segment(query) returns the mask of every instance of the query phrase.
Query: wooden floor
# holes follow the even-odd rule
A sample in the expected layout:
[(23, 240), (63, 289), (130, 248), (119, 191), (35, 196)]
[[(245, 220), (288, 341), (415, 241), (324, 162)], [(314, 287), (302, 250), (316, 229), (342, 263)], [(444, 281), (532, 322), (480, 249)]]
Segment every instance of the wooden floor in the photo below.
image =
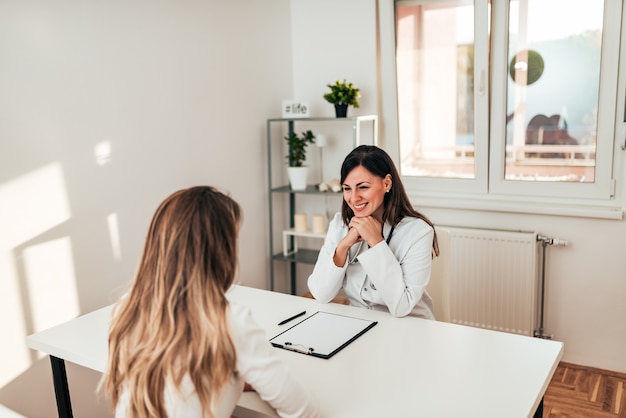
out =
[(626, 418), (626, 374), (592, 368), (561, 362), (558, 367), (544, 396), (544, 405), (543, 418)]

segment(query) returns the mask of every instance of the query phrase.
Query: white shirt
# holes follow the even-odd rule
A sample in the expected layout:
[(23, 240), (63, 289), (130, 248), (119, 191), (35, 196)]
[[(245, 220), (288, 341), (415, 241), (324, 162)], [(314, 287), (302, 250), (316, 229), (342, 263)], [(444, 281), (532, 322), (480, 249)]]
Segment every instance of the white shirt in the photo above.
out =
[(394, 229), (388, 245), (386, 241), (391, 231), (391, 225), (387, 222), (383, 227), (383, 235), (385, 239), (370, 249), (365, 242), (354, 244), (349, 251), (348, 258), (343, 266), (339, 267), (334, 264), (333, 257), (337, 245), (348, 232), (348, 228), (344, 223), (339, 212), (330, 223), (326, 238), (312, 273), (308, 279), (308, 286), (312, 295), (320, 302), (327, 303), (343, 288), (352, 305), (373, 309), (389, 311), (391, 315), (398, 317), (410, 315), (434, 320), (432, 301), (426, 290), (430, 277), (432, 261), (433, 228), (424, 221), (417, 218), (404, 218)]
[[(224, 388), (213, 411), (216, 418), (230, 418), (243, 390), (244, 382), (251, 384), (261, 398), (270, 404), (281, 417), (319, 417), (319, 412), (310, 395), (305, 389), (291, 374), (287, 366), (277, 355), (276, 350), (269, 342), (269, 338), (263, 329), (254, 321), (248, 308), (231, 301), (229, 313), (231, 333), (237, 352), (237, 361), (238, 379), (233, 378)], [(195, 392), (190, 378), (186, 376), (182, 383), (180, 394), (171, 385), (167, 385), (164, 393), (168, 418), (203, 418), (200, 402)], [(127, 418), (126, 411), (129, 399), (127, 389), (120, 398), (116, 410), (116, 418)]]

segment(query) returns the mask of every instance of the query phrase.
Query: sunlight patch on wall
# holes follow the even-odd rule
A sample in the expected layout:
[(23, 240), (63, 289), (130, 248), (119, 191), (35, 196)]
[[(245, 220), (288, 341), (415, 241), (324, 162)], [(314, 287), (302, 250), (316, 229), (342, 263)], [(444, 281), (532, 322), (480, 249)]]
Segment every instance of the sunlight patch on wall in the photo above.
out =
[(25, 418), (25, 417), (12, 410), (11, 410), (3, 405), (0, 405), (0, 418)]
[(110, 164), (112, 160), (112, 146), (110, 141), (105, 140), (96, 144), (94, 148), (94, 154), (96, 161), (97, 165), (102, 166)]
[(30, 299), (32, 320), (35, 332), (46, 329), (78, 316), (79, 310), (70, 237), (64, 237), (59, 239), (53, 240), (26, 248), (23, 252), (23, 260)]
[[(29, 289), (25, 275), (26, 267), (22, 261), (23, 250), (30, 246), (29, 242), (37, 240), (39, 245), (47, 239), (41, 236), (47, 232), (53, 235), (52, 230), (67, 221), (71, 217), (61, 164), (52, 163), (0, 184), (0, 256), (0, 317), (8, 319), (0, 322), (0, 333), (3, 343), (0, 365), (0, 388), (11, 381), (30, 366), (30, 352), (25, 343), (25, 337), (32, 332), (33, 311), (35, 304), (31, 298), (39, 298), (42, 294), (40, 289)], [(77, 303), (75, 289), (54, 309), (63, 311), (67, 305), (73, 313)], [(73, 270), (73, 261), (62, 256), (54, 262), (62, 264), (70, 263)]]
[[(5, 385), (27, 368), (30, 364), (29, 353), (25, 343), (26, 329), (24, 314), (21, 308), (20, 294), (18, 284), (16, 267), (12, 252), (3, 247), (0, 251), (0, 291), (1, 298), (0, 309), (0, 315), (3, 319), (0, 323), (0, 331), (3, 343), (2, 354), (0, 358), (0, 388)], [(5, 240), (0, 237), (0, 242)], [(2, 218), (3, 222), (7, 220)]]
[(0, 185), (0, 222), (2, 226), (2, 236), (0, 240), (2, 246), (8, 245), (12, 249), (23, 243), (62, 223), (70, 218), (70, 210), (61, 167), (59, 163), (53, 163)]
[(112, 250), (113, 257), (115, 261), (119, 262), (122, 258), (121, 253), (121, 244), (119, 231), (118, 218), (117, 213), (113, 213), (107, 216), (107, 221)]

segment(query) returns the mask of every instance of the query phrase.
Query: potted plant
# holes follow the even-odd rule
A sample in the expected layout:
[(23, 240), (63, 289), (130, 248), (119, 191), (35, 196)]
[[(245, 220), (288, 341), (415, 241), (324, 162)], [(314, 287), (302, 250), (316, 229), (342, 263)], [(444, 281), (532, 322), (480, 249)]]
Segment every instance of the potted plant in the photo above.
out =
[(288, 161), (288, 176), (292, 190), (302, 190), (306, 189), (306, 184), (308, 167), (304, 166), (303, 164), (306, 158), (306, 151), (309, 144), (315, 143), (315, 137), (312, 131), (308, 130), (300, 136), (294, 132), (290, 132), (290, 134), (284, 138), (287, 142), (288, 146), (288, 153), (286, 157)]
[(324, 99), (335, 106), (336, 116), (339, 117), (347, 117), (347, 109), (349, 105), (359, 109), (359, 104), (357, 99), (361, 97), (360, 92), (358, 87), (352, 83), (347, 83), (344, 78), (343, 82), (337, 81), (333, 84), (327, 84), (327, 87), (330, 88), (330, 92), (323, 95)]

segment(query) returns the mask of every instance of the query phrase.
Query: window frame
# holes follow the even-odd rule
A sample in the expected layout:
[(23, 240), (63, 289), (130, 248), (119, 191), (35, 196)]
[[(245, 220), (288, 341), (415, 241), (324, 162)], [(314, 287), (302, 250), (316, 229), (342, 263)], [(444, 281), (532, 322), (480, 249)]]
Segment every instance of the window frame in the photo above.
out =
[[(596, 165), (596, 183), (553, 183), (504, 180), (505, 158), (496, 159), (496, 155), (504, 155), (505, 140), (493, 140), (498, 135), (504, 139), (505, 130), (507, 59), (494, 59), (489, 73), (489, 47), (495, 55), (507, 57), (508, 37), (494, 36), (490, 39), (487, 32), (490, 3), (492, 17), (491, 33), (508, 33), (508, 0), (475, 0), (475, 51), (474, 76), (476, 81), (474, 94), (476, 114), (475, 128), (476, 148), (475, 179), (426, 178), (403, 176), (403, 181), (411, 198), (421, 207), (457, 208), (520, 213), (544, 214), (615, 219), (623, 219), (622, 196), (624, 162), (625, 108), (626, 72), (624, 68), (626, 35), (619, 27), (626, 28), (626, 14), (620, 2), (605, 0), (601, 78), (598, 116), (598, 136), (606, 139), (598, 141)], [(382, 118), (385, 122), (382, 144), (398, 164), (400, 158), (397, 101), (395, 11), (396, 0), (379, 0), (379, 58), (381, 77)], [(411, 3), (435, 3), (442, 0), (422, 0)], [(479, 140), (486, 137), (491, 140)]]

